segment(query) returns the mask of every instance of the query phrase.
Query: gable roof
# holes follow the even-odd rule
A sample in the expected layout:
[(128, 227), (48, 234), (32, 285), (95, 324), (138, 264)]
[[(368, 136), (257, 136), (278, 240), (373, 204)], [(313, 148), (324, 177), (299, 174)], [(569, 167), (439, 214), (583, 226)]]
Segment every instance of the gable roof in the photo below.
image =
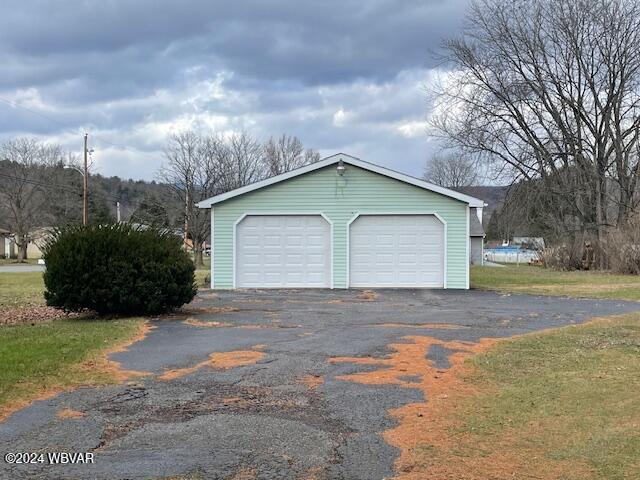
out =
[(470, 226), (469, 235), (473, 237), (484, 237), (485, 233), (483, 227), (476, 214), (472, 212), (470, 215)]
[(261, 181), (223, 193), (199, 202), (197, 206), (204, 209), (209, 208), (213, 205), (246, 193), (296, 177), (338, 163), (341, 159), (344, 164), (351, 165), (395, 179), (463, 202), (473, 207), (484, 207), (484, 202), (479, 199), (430, 183), (408, 175), (373, 164), (343, 153), (338, 153), (325, 158), (319, 161)]

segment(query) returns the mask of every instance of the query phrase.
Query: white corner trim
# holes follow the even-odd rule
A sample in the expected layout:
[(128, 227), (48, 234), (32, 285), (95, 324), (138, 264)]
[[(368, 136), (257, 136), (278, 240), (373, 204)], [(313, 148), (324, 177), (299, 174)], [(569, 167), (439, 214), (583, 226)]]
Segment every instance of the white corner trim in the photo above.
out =
[(323, 168), (336, 163), (342, 160), (345, 164), (354, 166), (413, 185), (466, 203), (473, 207), (482, 207), (486, 204), (481, 200), (425, 181), (399, 172), (367, 162), (346, 154), (338, 153), (325, 158), (319, 161), (270, 178), (223, 193), (197, 203), (198, 208), (210, 208), (215, 204), (285, 180)]
[(211, 227), (210, 238), (210, 288), (213, 289), (215, 288), (214, 269), (214, 248), (215, 242), (214, 231), (215, 224), (214, 209), (215, 208), (211, 207), (211, 222), (210, 229)]
[(327, 215), (322, 212), (316, 211), (311, 212), (305, 211), (252, 211), (250, 212), (246, 212), (239, 216), (233, 224), (232, 255), (232, 261), (233, 289), (237, 289), (236, 274), (236, 270), (237, 228), (238, 224), (248, 216), (320, 216), (330, 225), (330, 288), (334, 289), (334, 223)]
[(470, 245), (471, 241), (470, 232), (470, 207), (466, 207), (466, 240), (467, 238), (466, 247), (466, 289), (470, 289)]
[(359, 211), (352, 216), (347, 223), (346, 228), (346, 289), (350, 288), (350, 233), (351, 225), (355, 220), (361, 216), (365, 216), (369, 215), (373, 216), (392, 215), (431, 215), (437, 218), (443, 225), (444, 244), (443, 247), (443, 289), (447, 289), (447, 272), (448, 268), (447, 259), (448, 241), (447, 223), (441, 215), (434, 211)]

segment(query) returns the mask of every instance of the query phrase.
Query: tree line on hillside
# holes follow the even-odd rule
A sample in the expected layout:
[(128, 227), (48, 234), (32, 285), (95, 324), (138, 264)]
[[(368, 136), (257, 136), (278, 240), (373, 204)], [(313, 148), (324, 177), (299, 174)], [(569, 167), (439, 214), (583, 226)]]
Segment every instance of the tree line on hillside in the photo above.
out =
[[(463, 35), (444, 41), (442, 59), (453, 67), (434, 90), (435, 112), (431, 126), (449, 148), (509, 177), (513, 185), (503, 211), (503, 227), (510, 223), (508, 216), (523, 218), (565, 246), (569, 256), (580, 257), (580, 250), (571, 245), (593, 244), (598, 252), (597, 265), (602, 268), (610, 267), (609, 258), (622, 246), (611, 238), (637, 231), (640, 198), (640, 3), (630, 0), (594, 1), (588, 0), (480, 0), (470, 5)], [(632, 260), (640, 265), (640, 255), (634, 254)], [(625, 245), (636, 241), (627, 234)]]
[[(121, 219), (130, 222), (186, 231), (187, 239), (195, 249), (198, 262), (202, 262), (202, 246), (209, 236), (209, 216), (195, 207), (197, 201), (319, 160), (318, 151), (305, 148), (297, 137), (284, 134), (276, 138), (272, 137), (263, 143), (246, 132), (223, 137), (214, 133), (202, 134), (188, 131), (170, 136), (167, 141), (164, 166), (157, 173), (157, 181), (129, 180), (89, 173), (89, 220), (91, 224), (108, 224), (116, 221), (116, 204), (119, 203)], [(79, 158), (58, 145), (29, 138), (14, 138), (0, 144), (0, 228), (10, 231), (15, 241), (19, 260), (26, 258), (27, 246), (38, 228), (80, 224), (82, 220), (82, 174), (78, 172)]]

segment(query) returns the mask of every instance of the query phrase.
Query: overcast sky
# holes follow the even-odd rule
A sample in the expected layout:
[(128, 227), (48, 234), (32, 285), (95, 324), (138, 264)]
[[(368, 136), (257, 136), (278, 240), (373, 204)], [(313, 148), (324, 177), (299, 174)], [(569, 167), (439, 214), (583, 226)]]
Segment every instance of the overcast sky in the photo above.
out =
[(162, 149), (168, 134), (188, 128), (204, 131), (230, 132), (245, 130), (262, 139), (285, 133), (298, 136), (306, 146), (317, 149), (324, 155), (340, 151), (420, 177), (427, 157), (437, 146), (425, 134), (429, 108), (425, 87), (442, 71), (432, 53), (443, 39), (460, 31), (466, 0), (422, 0), (226, 1), (200, 0), (178, 1), (138, 0), (55, 1), (3, 0), (0, 6), (0, 137), (35, 136), (61, 143), (81, 154), (82, 135), (87, 130), (99, 173), (151, 180), (163, 161)]

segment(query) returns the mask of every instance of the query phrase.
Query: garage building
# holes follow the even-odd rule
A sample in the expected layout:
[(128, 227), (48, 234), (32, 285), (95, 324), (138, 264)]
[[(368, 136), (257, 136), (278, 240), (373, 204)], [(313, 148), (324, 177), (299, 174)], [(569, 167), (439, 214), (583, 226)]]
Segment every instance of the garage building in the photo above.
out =
[(318, 162), (205, 200), (197, 206), (211, 210), (212, 265), (211, 288), (335, 288), (366, 287), (453, 288), (464, 289), (469, 287), (470, 238), (470, 209), (484, 206), (481, 200), (369, 163), (345, 154), (336, 154)]

